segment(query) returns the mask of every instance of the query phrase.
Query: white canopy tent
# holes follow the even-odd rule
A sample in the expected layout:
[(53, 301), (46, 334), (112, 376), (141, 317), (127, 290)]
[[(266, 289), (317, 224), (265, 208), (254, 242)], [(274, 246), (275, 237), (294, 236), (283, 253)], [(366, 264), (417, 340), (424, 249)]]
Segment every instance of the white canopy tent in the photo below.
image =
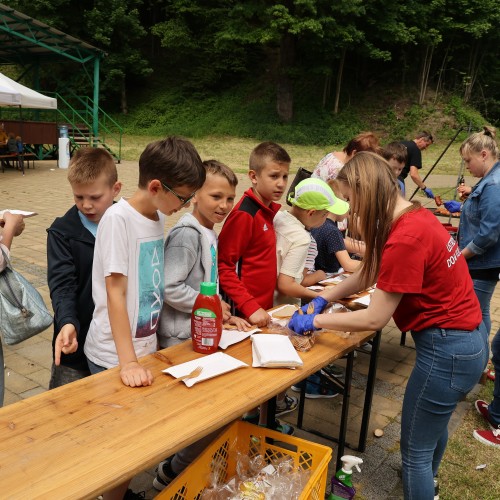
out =
[(57, 99), (46, 96), (22, 85), (0, 73), (0, 106), (11, 106), (24, 108), (41, 109), (57, 109)]

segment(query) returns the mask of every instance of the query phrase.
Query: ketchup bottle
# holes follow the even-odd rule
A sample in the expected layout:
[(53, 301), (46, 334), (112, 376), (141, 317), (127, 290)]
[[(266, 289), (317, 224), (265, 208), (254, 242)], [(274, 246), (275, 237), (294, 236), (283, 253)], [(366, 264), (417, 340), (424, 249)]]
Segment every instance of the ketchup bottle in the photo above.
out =
[(217, 287), (216, 283), (210, 282), (202, 282), (200, 286), (200, 293), (196, 299), (192, 312), (191, 319), (191, 334), (194, 351), (200, 353), (207, 354), (216, 353), (222, 332), (222, 311), (221, 302), (217, 292)]

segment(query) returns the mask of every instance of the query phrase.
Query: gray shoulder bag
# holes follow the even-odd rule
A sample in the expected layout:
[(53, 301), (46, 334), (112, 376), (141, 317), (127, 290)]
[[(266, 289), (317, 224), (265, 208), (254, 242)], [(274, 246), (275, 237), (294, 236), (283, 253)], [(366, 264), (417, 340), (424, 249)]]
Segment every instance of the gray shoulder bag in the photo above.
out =
[(30, 338), (45, 330), (52, 324), (53, 320), (39, 292), (34, 288), (32, 284), (19, 273), (13, 269), (9, 259), (2, 248), (3, 255), (7, 265), (0, 275), (0, 330), (7, 345), (14, 345)]

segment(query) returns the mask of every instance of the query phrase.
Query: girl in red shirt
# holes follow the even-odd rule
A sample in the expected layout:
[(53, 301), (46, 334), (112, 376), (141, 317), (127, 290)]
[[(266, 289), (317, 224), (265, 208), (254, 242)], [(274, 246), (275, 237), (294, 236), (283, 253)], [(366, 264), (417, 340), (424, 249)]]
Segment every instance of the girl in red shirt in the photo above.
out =
[[(360, 270), (335, 287), (329, 287), (314, 300), (315, 313), (307, 315), (294, 315), (288, 326), (298, 332), (321, 328), (344, 331), (381, 330), (393, 316), (401, 331), (411, 331), (416, 346), (416, 362), (407, 385), (403, 405), (401, 429), (401, 445), (404, 493), (405, 499), (434, 499), (434, 480), (447, 443), (447, 425), (458, 403), (476, 384), (486, 364), (488, 356), (488, 336), (465, 260), (456, 243), (432, 214), (417, 203), (411, 203), (401, 196), (396, 178), (385, 160), (373, 153), (360, 152), (344, 166), (337, 179), (343, 196), (351, 205), (350, 228), (367, 246)], [(328, 302), (343, 298), (374, 284), (378, 284), (367, 309), (344, 314), (320, 314)]]

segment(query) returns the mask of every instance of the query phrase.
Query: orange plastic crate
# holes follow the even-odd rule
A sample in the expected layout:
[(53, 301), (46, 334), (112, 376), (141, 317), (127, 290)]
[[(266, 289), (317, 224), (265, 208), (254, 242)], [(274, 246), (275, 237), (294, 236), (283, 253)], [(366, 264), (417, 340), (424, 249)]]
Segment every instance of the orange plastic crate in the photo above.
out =
[(286, 435), (258, 426), (241, 421), (235, 421), (215, 439), (195, 461), (181, 474), (164, 489), (156, 498), (164, 500), (199, 500), (203, 491), (207, 486), (207, 481), (212, 473), (217, 477), (219, 485), (227, 482), (235, 475), (236, 465), (236, 458), (231, 451), (236, 440), (239, 451), (247, 453), (252, 458), (261, 453), (268, 462), (285, 457), (292, 457), (295, 466), (311, 471), (311, 475), (299, 499), (304, 500), (323, 500), (325, 495), (328, 467), (332, 452), (331, 448), (298, 438)]

